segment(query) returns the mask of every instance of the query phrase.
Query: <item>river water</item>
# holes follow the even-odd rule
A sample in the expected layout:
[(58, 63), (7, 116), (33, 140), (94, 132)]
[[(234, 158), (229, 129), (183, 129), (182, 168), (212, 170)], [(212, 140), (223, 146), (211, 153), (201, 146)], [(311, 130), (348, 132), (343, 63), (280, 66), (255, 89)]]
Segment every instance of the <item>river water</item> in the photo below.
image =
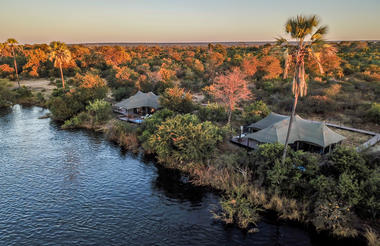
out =
[(293, 245), (323, 245), (320, 241), (301, 228), (286, 225), (264, 220), (258, 224), (260, 232), (253, 234), (246, 234), (233, 227), (226, 228), (223, 224), (213, 219), (210, 211), (218, 205), (218, 197), (214, 194), (182, 182), (174, 172), (159, 168), (153, 162), (138, 156), (123, 152), (119, 147), (105, 140), (103, 135), (81, 130), (73, 131), (60, 130), (58, 126), (49, 119), (37, 119), (48, 112), (44, 108), (34, 107), (24, 108), (16, 104), (12, 109), (0, 111), (0, 245)]

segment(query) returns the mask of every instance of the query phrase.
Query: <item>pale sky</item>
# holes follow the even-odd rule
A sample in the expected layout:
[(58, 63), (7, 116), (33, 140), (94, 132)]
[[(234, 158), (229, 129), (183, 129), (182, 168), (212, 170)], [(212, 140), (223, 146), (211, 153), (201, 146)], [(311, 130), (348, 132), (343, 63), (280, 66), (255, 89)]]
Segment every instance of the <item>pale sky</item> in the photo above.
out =
[(284, 35), (284, 24), (288, 18), (301, 14), (315, 14), (321, 17), (322, 24), (329, 26), (328, 40), (380, 40), (380, 0), (305, 0), (301, 1), (297, 0), (174, 0), (28, 0), (0, 0), (0, 43), (10, 37), (14, 38), (23, 43), (47, 43), (54, 40), (70, 43), (93, 42), (176, 42), (239, 41), (269, 41), (280, 35)]

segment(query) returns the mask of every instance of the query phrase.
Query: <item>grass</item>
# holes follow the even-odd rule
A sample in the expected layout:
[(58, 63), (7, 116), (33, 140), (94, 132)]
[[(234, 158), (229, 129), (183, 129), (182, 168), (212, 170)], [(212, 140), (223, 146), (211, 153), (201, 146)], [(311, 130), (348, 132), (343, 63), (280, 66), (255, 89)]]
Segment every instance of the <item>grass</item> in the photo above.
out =
[(364, 236), (365, 237), (367, 241), (367, 245), (370, 246), (380, 246), (380, 238), (377, 234), (372, 228), (368, 227), (367, 226)]

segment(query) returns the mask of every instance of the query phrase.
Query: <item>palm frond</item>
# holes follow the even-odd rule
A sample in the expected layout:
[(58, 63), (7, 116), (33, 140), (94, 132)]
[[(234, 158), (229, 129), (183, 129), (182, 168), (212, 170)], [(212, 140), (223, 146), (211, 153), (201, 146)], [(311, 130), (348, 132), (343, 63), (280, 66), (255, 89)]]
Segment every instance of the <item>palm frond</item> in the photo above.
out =
[(280, 36), (281, 37), (275, 38), (276, 40), (276, 45), (280, 46), (286, 44), (287, 46), (288, 42), (285, 38), (284, 38)]

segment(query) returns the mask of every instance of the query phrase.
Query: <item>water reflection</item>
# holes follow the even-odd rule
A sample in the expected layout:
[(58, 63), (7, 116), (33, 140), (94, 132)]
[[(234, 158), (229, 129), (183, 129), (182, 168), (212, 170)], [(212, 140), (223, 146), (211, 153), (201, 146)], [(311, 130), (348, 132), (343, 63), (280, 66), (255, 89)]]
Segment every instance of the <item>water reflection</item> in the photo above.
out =
[(316, 242), (311, 240), (309, 233), (300, 228), (264, 220), (259, 225), (260, 233), (246, 234), (234, 227), (225, 227), (211, 217), (210, 209), (218, 205), (218, 197), (214, 194), (185, 182), (178, 172), (157, 167), (149, 156), (133, 155), (120, 150), (118, 146), (105, 140), (102, 135), (87, 131), (64, 131), (48, 119), (37, 119), (48, 111), (36, 107), (27, 108), (16, 106), (11, 110), (0, 110), (0, 134), (1, 138), (0, 155), (0, 245), (228, 245), (326, 245), (326, 242)]
[(202, 199), (207, 193), (203, 188), (194, 186), (190, 183), (185, 181), (180, 172), (175, 170), (167, 169), (157, 166), (157, 172), (158, 176), (153, 183), (153, 188), (165, 194), (165, 196), (171, 199), (175, 199), (181, 202), (186, 201), (191, 202), (192, 205), (195, 206), (202, 202)]

